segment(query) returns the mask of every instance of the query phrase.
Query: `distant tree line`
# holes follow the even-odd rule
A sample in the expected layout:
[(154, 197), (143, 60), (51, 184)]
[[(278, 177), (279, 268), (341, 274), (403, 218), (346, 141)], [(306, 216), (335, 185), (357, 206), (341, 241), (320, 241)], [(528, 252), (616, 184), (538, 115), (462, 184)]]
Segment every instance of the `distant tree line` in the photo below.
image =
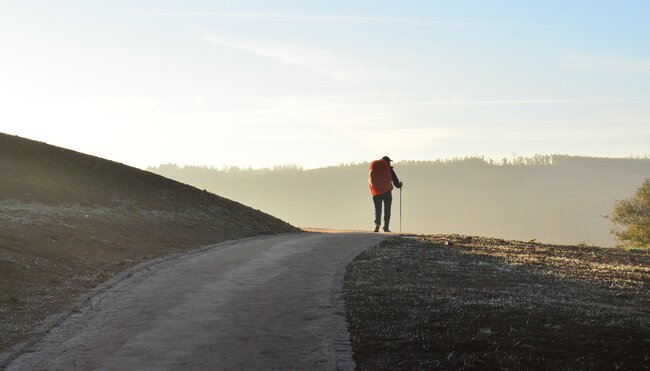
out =
[[(395, 169), (405, 184), (403, 192), (403, 231), (422, 233), (461, 233), (550, 242), (612, 245), (616, 242), (609, 233), (612, 224), (602, 215), (611, 214), (616, 201), (630, 197), (646, 177), (650, 177), (650, 158), (602, 158), (559, 155), (537, 155), (498, 160), (471, 157), (425, 161), (402, 161), (395, 163)], [(354, 163), (315, 169), (304, 169), (293, 164), (261, 169), (230, 167), (221, 168), (164, 164), (149, 170), (241, 202), (279, 217), (295, 225), (352, 229), (368, 229), (372, 227), (372, 205), (367, 187), (368, 163)], [(399, 226), (393, 223), (393, 230), (399, 230)]]

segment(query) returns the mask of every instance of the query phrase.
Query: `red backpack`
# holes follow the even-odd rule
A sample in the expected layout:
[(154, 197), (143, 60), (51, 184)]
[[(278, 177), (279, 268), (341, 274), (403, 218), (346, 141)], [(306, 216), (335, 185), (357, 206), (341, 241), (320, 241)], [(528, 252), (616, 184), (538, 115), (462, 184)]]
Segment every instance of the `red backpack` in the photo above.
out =
[(371, 194), (374, 196), (382, 194), (387, 192), (393, 189), (392, 182), (392, 177), (390, 165), (387, 161), (382, 159), (371, 162), (370, 167), (368, 182)]

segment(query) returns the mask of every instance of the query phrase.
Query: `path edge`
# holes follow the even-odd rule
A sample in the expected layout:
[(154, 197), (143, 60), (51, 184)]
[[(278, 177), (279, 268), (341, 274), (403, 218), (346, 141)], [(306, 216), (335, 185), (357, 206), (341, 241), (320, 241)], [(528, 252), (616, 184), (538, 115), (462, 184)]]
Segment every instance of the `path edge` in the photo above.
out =
[(218, 250), (226, 248), (234, 244), (245, 241), (252, 241), (271, 237), (307, 233), (301, 231), (285, 233), (268, 234), (224, 241), (214, 244), (200, 246), (196, 248), (145, 261), (128, 268), (116, 274), (110, 279), (91, 289), (73, 301), (72, 305), (64, 312), (50, 315), (32, 330), (33, 334), (29, 340), (15, 345), (0, 354), (0, 369), (5, 369), (15, 360), (26, 353), (54, 330), (76, 313), (82, 312), (84, 308), (91, 306), (95, 299), (128, 280), (142, 276), (160, 266), (173, 263), (177, 259), (201, 254), (213, 250)]
[(345, 306), (344, 287), (344, 281), (347, 270), (347, 266), (358, 256), (364, 252), (375, 248), (386, 241), (382, 240), (378, 244), (352, 251), (338, 262), (336, 269), (331, 285), (331, 296), (330, 301), (333, 317), (333, 328), (334, 334), (333, 343), (335, 370), (356, 370), (356, 364), (353, 358), (353, 351), (351, 343), (347, 317), (347, 311)]

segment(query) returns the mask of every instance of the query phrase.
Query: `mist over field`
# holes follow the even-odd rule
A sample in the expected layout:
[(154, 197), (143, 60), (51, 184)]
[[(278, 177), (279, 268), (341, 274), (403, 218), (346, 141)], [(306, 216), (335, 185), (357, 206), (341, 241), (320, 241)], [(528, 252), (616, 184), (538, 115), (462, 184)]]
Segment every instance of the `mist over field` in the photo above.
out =
[[(650, 177), (650, 159), (611, 159), (552, 155), (518, 159), (500, 162), (475, 158), (440, 161), (406, 161), (395, 163), (396, 173), (404, 183), (402, 219), (404, 232), (423, 233), (456, 233), (569, 244), (584, 243), (611, 247), (617, 243), (609, 233), (613, 225), (603, 216), (612, 212), (614, 201), (632, 195), (646, 177)], [(282, 166), (271, 169), (210, 168), (165, 164), (148, 170), (210, 191), (269, 213), (298, 226), (370, 230), (373, 226), (374, 211), (367, 184), (368, 162), (309, 170), (293, 166)], [(394, 190), (392, 230), (399, 231), (399, 190)]]

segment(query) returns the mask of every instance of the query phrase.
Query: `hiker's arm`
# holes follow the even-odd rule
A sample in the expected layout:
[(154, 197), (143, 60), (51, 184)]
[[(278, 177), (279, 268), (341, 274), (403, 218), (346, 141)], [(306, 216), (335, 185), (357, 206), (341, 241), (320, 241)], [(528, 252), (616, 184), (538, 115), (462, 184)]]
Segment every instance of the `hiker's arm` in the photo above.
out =
[(391, 167), (392, 182), (396, 188), (400, 188), (402, 187), (402, 183), (399, 180), (393, 168)]

